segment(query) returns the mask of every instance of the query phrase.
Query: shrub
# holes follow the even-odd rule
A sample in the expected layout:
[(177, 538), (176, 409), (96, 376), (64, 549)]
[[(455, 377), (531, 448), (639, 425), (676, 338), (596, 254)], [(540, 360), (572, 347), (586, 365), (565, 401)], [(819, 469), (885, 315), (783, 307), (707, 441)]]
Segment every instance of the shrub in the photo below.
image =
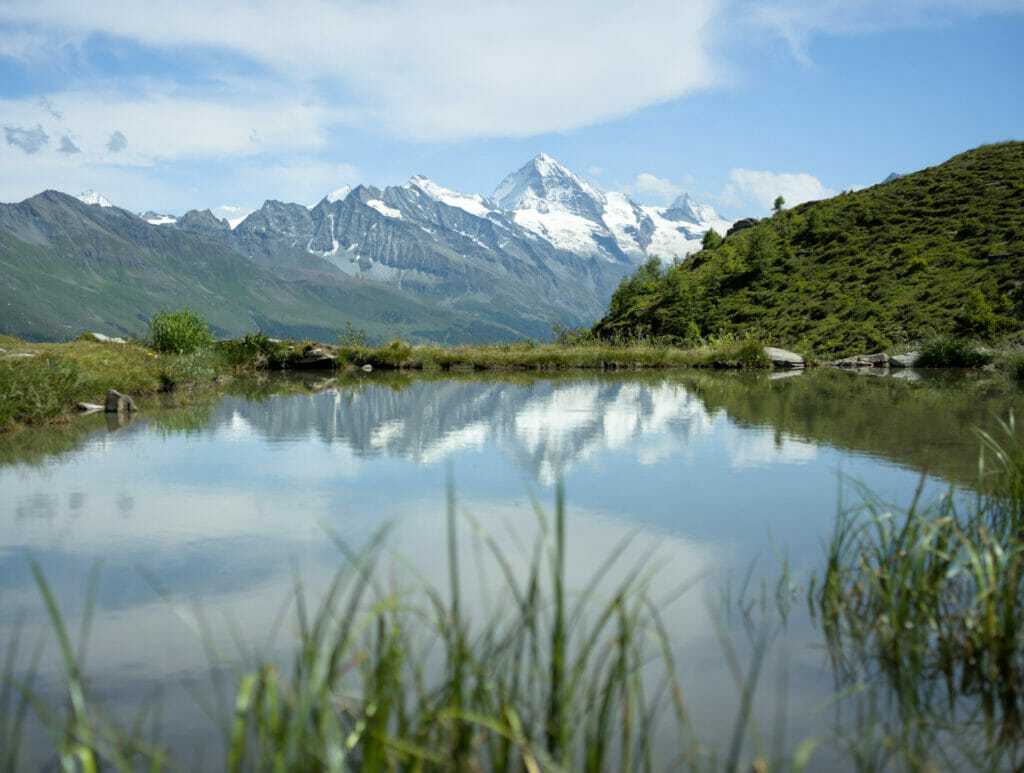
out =
[(1024, 355), (1016, 355), (1009, 361), (1009, 369), (1010, 373), (1016, 380), (1024, 382)]
[(172, 312), (162, 308), (154, 315), (150, 321), (152, 347), (160, 351), (181, 354), (189, 354), (209, 347), (213, 340), (213, 335), (204, 317), (184, 307), (180, 311)]
[(991, 359), (990, 355), (977, 349), (972, 343), (964, 339), (949, 335), (935, 335), (925, 341), (922, 346), (919, 365), (925, 367), (979, 367), (988, 363)]
[(229, 364), (242, 367), (261, 368), (280, 367), (288, 352), (288, 345), (284, 342), (265, 337), (261, 331), (256, 334), (248, 334), (242, 339), (229, 340), (220, 342), (217, 347), (222, 356)]

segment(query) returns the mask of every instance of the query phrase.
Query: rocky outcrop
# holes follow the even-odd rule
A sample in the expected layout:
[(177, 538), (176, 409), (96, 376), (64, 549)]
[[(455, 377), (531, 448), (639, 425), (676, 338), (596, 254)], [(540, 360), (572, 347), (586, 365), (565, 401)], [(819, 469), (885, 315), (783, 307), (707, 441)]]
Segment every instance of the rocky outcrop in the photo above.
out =
[(132, 397), (110, 388), (107, 393), (104, 408), (107, 413), (128, 413), (137, 411), (137, 408)]
[(732, 235), (733, 233), (753, 227), (758, 223), (758, 220), (754, 218), (743, 218), (733, 223), (726, 233), (726, 236)]
[(803, 358), (798, 354), (779, 348), (765, 346), (764, 353), (771, 363), (773, 367), (789, 369), (798, 368), (804, 368), (806, 364)]

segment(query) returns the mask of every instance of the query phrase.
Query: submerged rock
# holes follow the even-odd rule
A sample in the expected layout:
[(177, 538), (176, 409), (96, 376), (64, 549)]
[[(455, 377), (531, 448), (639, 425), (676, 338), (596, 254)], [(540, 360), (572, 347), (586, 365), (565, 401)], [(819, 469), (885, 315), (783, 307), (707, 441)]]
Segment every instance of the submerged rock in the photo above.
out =
[(110, 388), (107, 393), (105, 403), (105, 411), (108, 413), (125, 413), (137, 411), (137, 408), (132, 397)]
[(775, 368), (804, 368), (806, 363), (800, 355), (780, 348), (765, 346), (764, 351), (766, 356)]

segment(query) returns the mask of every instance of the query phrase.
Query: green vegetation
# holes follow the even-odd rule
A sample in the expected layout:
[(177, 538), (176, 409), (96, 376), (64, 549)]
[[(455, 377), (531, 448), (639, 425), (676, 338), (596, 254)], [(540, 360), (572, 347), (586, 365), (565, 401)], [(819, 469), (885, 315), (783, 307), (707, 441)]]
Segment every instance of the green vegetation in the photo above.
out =
[(612, 298), (608, 313), (594, 328), (603, 339), (640, 335), (687, 343), (724, 332), (748, 335), (788, 347), (798, 346), (826, 357), (872, 352), (916, 344), (936, 333), (992, 343), (1021, 341), (1024, 327), (1024, 143), (1012, 142), (977, 148), (937, 166), (873, 187), (785, 210), (778, 201), (773, 216), (720, 240), (709, 233), (702, 250), (684, 262), (667, 266), (651, 260), (622, 282)]
[[(821, 618), (835, 669), (843, 687), (860, 684), (865, 678), (886, 688), (896, 699), (900, 717), (923, 740), (912, 754), (931, 756), (928, 741), (944, 728), (972, 728), (978, 748), (970, 750), (971, 766), (987, 770), (1020, 769), (1024, 748), (1024, 629), (1020, 600), (1024, 595), (1024, 448), (1011, 416), (997, 437), (984, 433), (977, 499), (969, 505), (953, 491), (932, 505), (921, 505), (918, 494), (903, 513), (870, 500), (864, 509), (841, 514), (827, 548), (827, 561), (820, 587), (811, 587), (810, 600)], [(961, 769), (964, 763), (945, 762), (944, 769)], [(913, 767), (924, 766), (927, 757), (915, 757)]]
[(185, 307), (178, 311), (172, 312), (162, 308), (152, 317), (149, 323), (151, 331), (151, 346), (158, 351), (179, 354), (192, 354), (209, 348), (213, 341), (213, 335), (205, 318)]
[(923, 367), (980, 367), (992, 361), (991, 356), (964, 339), (949, 335), (938, 334), (927, 338), (922, 344), (920, 351), (920, 359), (918, 364)]

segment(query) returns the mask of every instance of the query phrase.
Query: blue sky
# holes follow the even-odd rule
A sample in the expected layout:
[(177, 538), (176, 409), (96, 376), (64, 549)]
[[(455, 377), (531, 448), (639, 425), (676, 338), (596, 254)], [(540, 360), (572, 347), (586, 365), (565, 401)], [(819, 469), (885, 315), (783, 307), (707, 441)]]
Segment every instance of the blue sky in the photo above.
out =
[(3, 0), (0, 14), (0, 201), (18, 201), (49, 187), (76, 194), (92, 187), (125, 208), (182, 214), (188, 208), (257, 207), (267, 198), (311, 204), (345, 184), (399, 185), (418, 173), (448, 187), (488, 196), (505, 176), (542, 150), (606, 190), (625, 190), (644, 204), (663, 204), (684, 190), (731, 218), (764, 214), (780, 192), (790, 204), (876, 183), (890, 173), (918, 170), (982, 143), (1024, 138), (1024, 0), (820, 0), (646, 0), (630, 3), (601, 0), (304, 0), (240, 3), (182, 0), (170, 6), (114, 0), (91, 4), (61, 0)]

